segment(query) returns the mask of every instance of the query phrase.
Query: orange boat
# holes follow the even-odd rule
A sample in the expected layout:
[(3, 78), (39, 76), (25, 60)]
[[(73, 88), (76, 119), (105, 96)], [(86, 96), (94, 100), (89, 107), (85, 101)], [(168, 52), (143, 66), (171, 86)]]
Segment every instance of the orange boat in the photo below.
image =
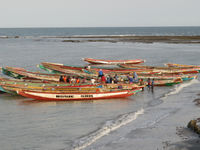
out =
[(92, 64), (99, 64), (110, 65), (125, 64), (138, 64), (143, 63), (146, 61), (141, 59), (129, 60), (108, 60), (98, 59), (88, 58), (84, 58), (83, 60), (88, 62)]
[(188, 65), (178, 64), (170, 63), (166, 63), (168, 64), (164, 64), (169, 67), (173, 67), (186, 68), (200, 68), (200, 66), (192, 65)]
[(127, 97), (133, 95), (142, 90), (142, 88), (137, 88), (139, 89), (127, 90), (122, 90), (118, 89), (109, 91), (101, 91), (101, 89), (98, 90), (100, 91), (94, 92), (55, 92), (57, 91), (51, 92), (37, 91), (25, 90), (21, 90), (17, 91), (17, 93), (25, 97), (26, 97), (38, 100), (47, 101), (62, 101), (79, 100), (91, 100), (104, 99), (121, 98)]

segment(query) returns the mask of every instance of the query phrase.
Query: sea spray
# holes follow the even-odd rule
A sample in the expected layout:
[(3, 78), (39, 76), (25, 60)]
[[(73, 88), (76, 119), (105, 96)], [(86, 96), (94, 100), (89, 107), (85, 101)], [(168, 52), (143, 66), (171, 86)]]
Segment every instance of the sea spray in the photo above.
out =
[(190, 86), (194, 84), (199, 83), (199, 80), (195, 79), (192, 80), (186, 83), (184, 83), (178, 86), (177, 84), (174, 89), (168, 93), (164, 94), (164, 96), (160, 98), (162, 99), (162, 100), (167, 98), (168, 96), (172, 95), (177, 94), (184, 88)]
[(115, 120), (111, 120), (106, 122), (102, 127), (97, 130), (86, 136), (81, 138), (77, 143), (74, 143), (73, 150), (80, 150), (85, 148), (93, 143), (102, 137), (119, 128), (122, 126), (127, 124), (135, 120), (136, 120), (139, 115), (144, 114), (144, 110), (143, 108), (135, 112), (129, 113), (122, 115)]

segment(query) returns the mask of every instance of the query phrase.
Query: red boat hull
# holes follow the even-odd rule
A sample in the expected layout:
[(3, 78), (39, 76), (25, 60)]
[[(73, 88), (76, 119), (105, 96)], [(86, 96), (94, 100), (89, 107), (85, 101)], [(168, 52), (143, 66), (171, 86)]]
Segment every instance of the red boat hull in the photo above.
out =
[(96, 59), (88, 58), (84, 58), (83, 60), (88, 62), (92, 64), (108, 64), (109, 65), (114, 64), (112, 65), (117, 64), (135, 64), (144, 63), (145, 61), (141, 59), (129, 60), (108, 60)]
[[(122, 98), (130, 96), (135, 94), (137, 92), (135, 92), (128, 90), (116, 91), (112, 92), (108, 92), (90, 93), (47, 93), (31, 91), (25, 91), (22, 90), (18, 91), (18, 94), (22, 95), (22, 96), (38, 100), (47, 101), (65, 101), (82, 100), (92, 100), (105, 99)], [(141, 90), (139, 89), (135, 90), (133, 91), (136, 91)]]

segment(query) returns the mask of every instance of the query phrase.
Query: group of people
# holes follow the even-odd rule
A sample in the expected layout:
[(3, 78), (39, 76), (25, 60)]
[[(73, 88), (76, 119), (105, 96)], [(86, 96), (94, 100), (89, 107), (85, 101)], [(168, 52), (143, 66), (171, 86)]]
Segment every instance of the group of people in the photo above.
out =
[(63, 82), (73, 84), (78, 83), (76, 84), (81, 83), (85, 83), (86, 81), (86, 79), (82, 79), (81, 81), (81, 79), (77, 77), (73, 77), (62, 75), (61, 75), (59, 79), (60, 82)]
[[(103, 84), (109, 83), (116, 84), (120, 81), (118, 76), (117, 75), (116, 73), (115, 76), (111, 77), (113, 76), (109, 75), (106, 77), (103, 72), (101, 68), (98, 73), (98, 77), (96, 81), (93, 77), (91, 80), (91, 84), (95, 84), (97, 81), (97, 83), (101, 82)], [(59, 81), (61, 82), (70, 83), (68, 84), (72, 84), (87, 83), (86, 78), (80, 79), (82, 78), (77, 77), (73, 77), (62, 75), (61, 74)], [(140, 84), (138, 85), (143, 85), (145, 84), (143, 80), (144, 79), (138, 79), (138, 76), (136, 72), (134, 72), (132, 76), (127, 76), (128, 82), (129, 84), (138, 83)], [(154, 79), (151, 80), (149, 77), (147, 80), (147, 86), (149, 90), (151, 88), (153, 91), (154, 85)]]
[(118, 77), (116, 73), (114, 77), (113, 77), (110, 75), (109, 74), (106, 78), (102, 70), (101, 68), (98, 73), (98, 78), (100, 78), (101, 82), (101, 83), (105, 84), (106, 83), (110, 84), (108, 83), (116, 83), (114, 84), (118, 83)]
[(147, 86), (150, 90), (150, 87), (153, 91), (154, 85), (154, 79), (151, 80), (149, 77), (147, 80)]
[(134, 71), (133, 76), (127, 76), (127, 78), (130, 84), (134, 83), (138, 83), (139, 82), (137, 73), (135, 72)]
[[(116, 73), (114, 77), (111, 77), (111, 75), (108, 75), (107, 78), (104, 76), (102, 69), (100, 69), (98, 73), (98, 77), (101, 78), (101, 83), (118, 83), (119, 80), (117, 75)], [(132, 76), (130, 75), (131, 76), (127, 76), (128, 82), (129, 84), (138, 83), (140, 84), (138, 85), (143, 85), (145, 84), (143, 80), (144, 79), (138, 79), (138, 76), (136, 72), (134, 72)], [(147, 80), (147, 86), (150, 90), (150, 87), (153, 91), (154, 85), (154, 79), (151, 80), (149, 77)]]

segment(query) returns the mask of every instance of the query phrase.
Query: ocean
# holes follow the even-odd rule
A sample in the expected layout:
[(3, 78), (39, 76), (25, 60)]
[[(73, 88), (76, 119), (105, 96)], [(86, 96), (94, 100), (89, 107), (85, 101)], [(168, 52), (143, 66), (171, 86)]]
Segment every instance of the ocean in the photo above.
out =
[(92, 35), (143, 35), (160, 35), (183, 36), (200, 35), (200, 28), (199, 26), (193, 27), (100, 27), (70, 28), (0, 28), (0, 37), (3, 36), (11, 36), (28, 37), (49, 36), (58, 37), (63, 36)]
[[(200, 86), (198, 78), (172, 87), (155, 87), (154, 91), (146, 89), (142, 92), (128, 98), (90, 101), (54, 102), (36, 102), (30, 99), (19, 96), (15, 96), (8, 94), (0, 94), (0, 145), (2, 150), (82, 150), (80, 149), (89, 150), (157, 150), (167, 149), (167, 145), (182, 141), (184, 137), (188, 139), (197, 137), (186, 129), (187, 123), (192, 119), (199, 117), (200, 108), (195, 105), (193, 100), (198, 97)], [(78, 35), (160, 35), (176, 35), (180, 36), (189, 35), (200, 35), (200, 27), (139, 27), (127, 28), (34, 28), (0, 29), (0, 62), (1, 66), (8, 66), (21, 67), (33, 71), (42, 71), (35, 66), (42, 62), (51, 62), (62, 63), (72, 65), (85, 65), (81, 58), (89, 57), (93, 58), (110, 59), (146, 59), (145, 64), (160, 66), (170, 62), (174, 63), (199, 65), (200, 48), (200, 44), (139, 43), (123, 42), (112, 43), (108, 42), (84, 42), (80, 43), (68, 42), (62, 42), (62, 37)], [(183, 132), (181, 136), (177, 134), (177, 128), (182, 127), (182, 130), (187, 132), (187, 135)]]

